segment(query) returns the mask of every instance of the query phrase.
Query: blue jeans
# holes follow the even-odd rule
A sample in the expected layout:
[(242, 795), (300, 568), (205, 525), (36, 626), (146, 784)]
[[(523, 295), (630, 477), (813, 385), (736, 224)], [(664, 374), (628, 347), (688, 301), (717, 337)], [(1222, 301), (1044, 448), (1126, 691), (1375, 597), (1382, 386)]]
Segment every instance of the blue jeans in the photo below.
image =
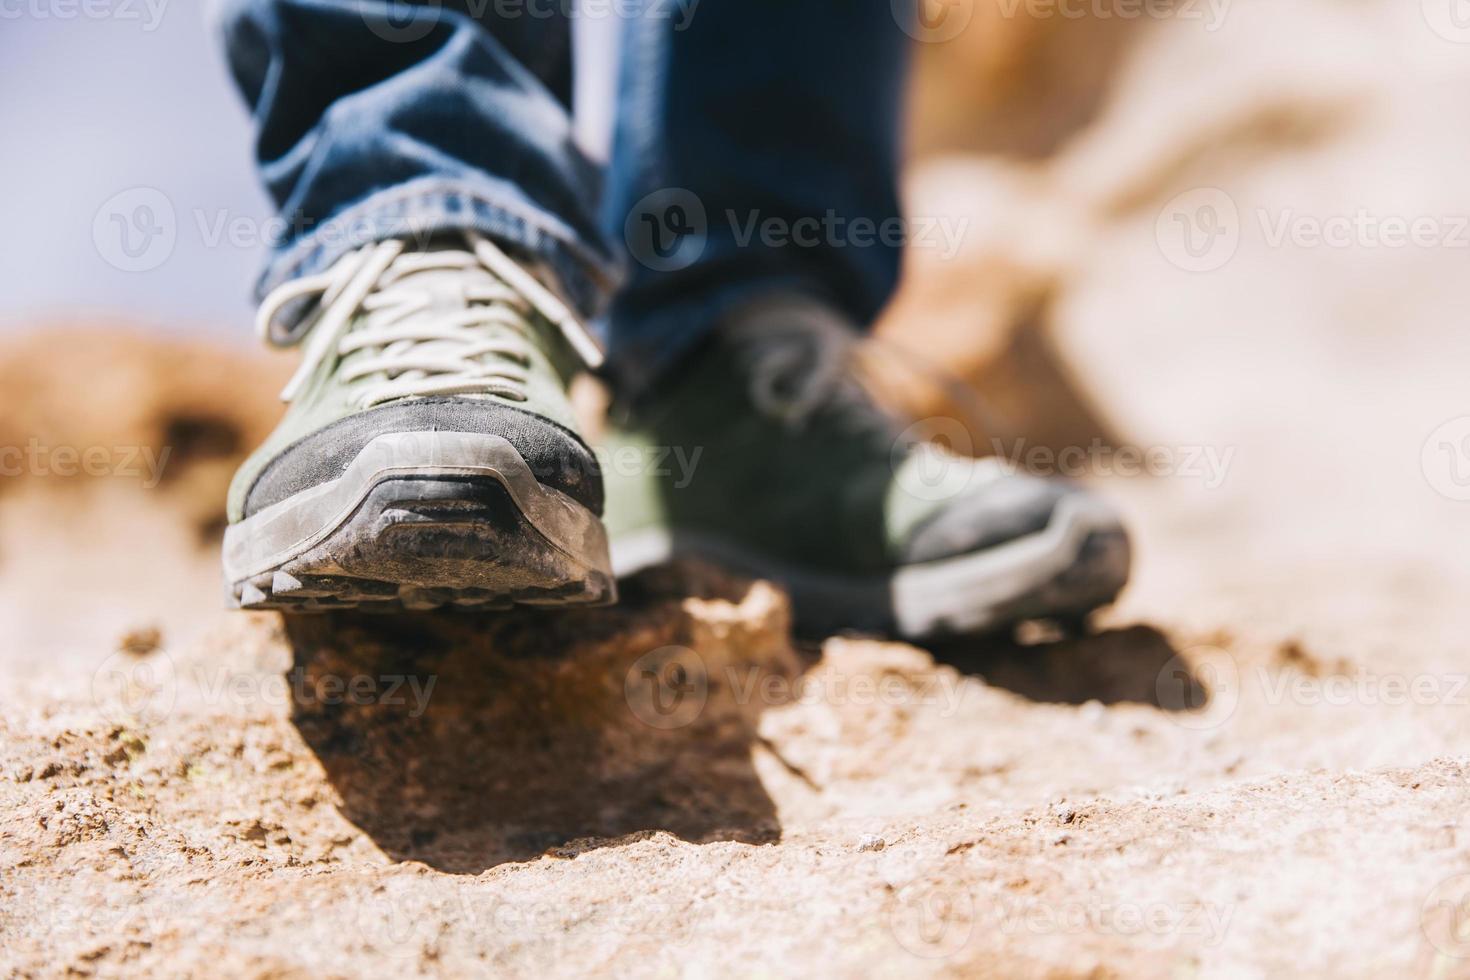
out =
[(871, 232), (896, 225), (899, 117), (909, 35), (897, 0), (584, 0), (583, 12), (614, 9), (624, 19), (622, 67), (612, 159), (605, 172), (574, 143), (570, 114), (572, 0), (219, 0), (230, 68), (254, 115), (258, 166), (288, 230), (273, 252), (261, 289), (320, 270), (354, 247), (385, 238), (473, 228), (551, 270), (563, 292), (589, 319), (607, 312), (607, 338), (614, 374), (636, 382), (688, 347), (727, 310), (773, 291), (799, 290), (827, 299), (860, 325), (870, 322), (896, 286), (902, 237)]

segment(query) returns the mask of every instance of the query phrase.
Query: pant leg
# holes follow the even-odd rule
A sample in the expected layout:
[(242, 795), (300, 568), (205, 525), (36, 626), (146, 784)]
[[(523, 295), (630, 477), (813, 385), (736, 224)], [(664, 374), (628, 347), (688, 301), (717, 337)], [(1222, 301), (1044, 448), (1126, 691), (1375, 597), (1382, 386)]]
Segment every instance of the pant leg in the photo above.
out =
[(611, 305), (609, 336), (613, 374), (633, 386), (689, 346), (724, 312), (769, 291), (799, 289), (826, 297), (860, 325), (871, 321), (896, 287), (903, 239), (897, 190), (901, 108), (910, 34), (901, 22), (905, 3), (888, 0), (668, 0), (643, 5), (644, 14), (627, 25), (622, 65), (621, 97), (603, 218), (609, 237), (623, 239), (631, 256), (629, 281)]
[(220, 0), (220, 20), (231, 70), (254, 115), (259, 170), (286, 224), (262, 280), (262, 290), (329, 265), (343, 254), (372, 240), (473, 228), (550, 267), (570, 299), (590, 315), (611, 286), (614, 261), (596, 220), (602, 175), (574, 144), (570, 117), (571, 55), (569, 21), (544, 4), (533, 17), (527, 7), (470, 0), (440, 0), (414, 5), (398, 0)]

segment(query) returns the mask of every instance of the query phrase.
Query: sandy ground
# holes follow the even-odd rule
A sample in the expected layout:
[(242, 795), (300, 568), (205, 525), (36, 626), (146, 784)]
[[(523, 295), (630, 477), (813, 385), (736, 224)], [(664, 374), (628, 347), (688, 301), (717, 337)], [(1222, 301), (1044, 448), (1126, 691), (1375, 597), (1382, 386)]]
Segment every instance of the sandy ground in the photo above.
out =
[[(911, 208), (976, 218), (963, 252), (946, 262), (920, 255), (888, 331), (894, 343), (952, 341), (968, 317), (1042, 335), (1092, 416), (1068, 429), (1046, 399), (1009, 401), (993, 428), (1011, 439), (1052, 422), (1051, 447), (1092, 425), (1108, 430), (1079, 474), (1121, 502), (1137, 535), (1137, 575), (1121, 601), (1078, 639), (1041, 628), (926, 650), (855, 636), (794, 643), (780, 592), (697, 567), (666, 570), (637, 582), (619, 609), (552, 616), (303, 619), (220, 612), (216, 557), (219, 501), (235, 459), (270, 425), (283, 365), (250, 353), (114, 332), (54, 331), (10, 341), (0, 357), (0, 445), (38, 448), (0, 486), (0, 658), (9, 682), (0, 710), (0, 970), (19, 975), (615, 974), (619, 975), (1470, 976), (1470, 665), (1464, 645), (1470, 459), (1460, 216), (1470, 214), (1463, 107), (1470, 62), (1414, 4), (1281, 5), (1238, 2), (1218, 32), (1180, 20), (1148, 25), (1110, 68), (1107, 98), (1042, 160), (990, 155), (933, 162), (913, 176)], [(1363, 212), (1372, 220), (1430, 218), (1441, 233), (1434, 246), (1388, 247), (1360, 230), (1342, 247), (1272, 232)], [(1201, 191), (1234, 230), (1234, 248), (1182, 249), (1176, 217), (1197, 218)], [(105, 475), (67, 477), (62, 447), (104, 447)], [(1132, 449), (1153, 449), (1155, 475), (1129, 476)], [(1332, 46), (1293, 44), (1306, 27), (1331, 33)], [(976, 372), (1030, 378), (1015, 358)]]

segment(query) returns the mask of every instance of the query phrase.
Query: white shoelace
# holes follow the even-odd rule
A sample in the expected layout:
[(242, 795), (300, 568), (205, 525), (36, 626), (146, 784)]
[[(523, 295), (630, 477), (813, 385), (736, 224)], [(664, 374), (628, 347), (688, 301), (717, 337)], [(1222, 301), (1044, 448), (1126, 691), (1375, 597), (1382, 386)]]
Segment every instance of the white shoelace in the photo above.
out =
[[(430, 395), (487, 394), (525, 402), (536, 314), (553, 324), (589, 369), (601, 365), (601, 349), (562, 301), (489, 240), (470, 233), (465, 237), (472, 250), (444, 249), (408, 253), (402, 241), (392, 240), (366, 246), (342, 258), (327, 272), (287, 282), (270, 293), (259, 310), (255, 326), (261, 339), (272, 346), (291, 347), (310, 335), (300, 366), (282, 391), (281, 399), (291, 401), (327, 358), (343, 358), (360, 350), (368, 353), (344, 367), (341, 379), (347, 383), (380, 374), (385, 380), (367, 387), (358, 404), (364, 408), (401, 398)], [(288, 304), (316, 299), (318, 314), (288, 332), (277, 332), (273, 321)]]
[(801, 308), (752, 316), (728, 329), (747, 365), (752, 403), (763, 415), (800, 429), (817, 413), (827, 409), (842, 417), (852, 427), (887, 433), (895, 420), (882, 409), (867, 390), (861, 378), (860, 340), (846, 324), (825, 309)]

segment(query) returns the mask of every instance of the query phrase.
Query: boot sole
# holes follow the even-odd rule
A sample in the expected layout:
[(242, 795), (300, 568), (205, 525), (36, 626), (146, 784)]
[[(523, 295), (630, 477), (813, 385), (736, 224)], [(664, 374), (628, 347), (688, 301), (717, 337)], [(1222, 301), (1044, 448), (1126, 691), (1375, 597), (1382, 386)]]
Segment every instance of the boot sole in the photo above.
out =
[(222, 556), (229, 606), (307, 612), (356, 607), (390, 612), (452, 606), (478, 609), (611, 603), (617, 597), (606, 535), (597, 515), (565, 494), (540, 483), (515, 448), (504, 438), (490, 434), (432, 431), (387, 434), (371, 440), (338, 478), (293, 495), (227, 528)]
[(991, 632), (1024, 620), (1039, 619), (1078, 622), (1094, 610), (1113, 602), (1126, 583), (1132, 554), (1127, 533), (1111, 510), (1083, 494), (1061, 501), (1045, 529), (974, 553), (902, 567), (885, 576), (849, 577), (775, 563), (727, 541), (704, 535), (648, 530), (621, 536), (612, 542), (613, 567), (620, 578), (678, 557), (702, 558), (748, 574), (777, 581), (790, 593), (798, 627), (805, 633), (822, 635), (840, 630), (866, 631), (916, 640)]

